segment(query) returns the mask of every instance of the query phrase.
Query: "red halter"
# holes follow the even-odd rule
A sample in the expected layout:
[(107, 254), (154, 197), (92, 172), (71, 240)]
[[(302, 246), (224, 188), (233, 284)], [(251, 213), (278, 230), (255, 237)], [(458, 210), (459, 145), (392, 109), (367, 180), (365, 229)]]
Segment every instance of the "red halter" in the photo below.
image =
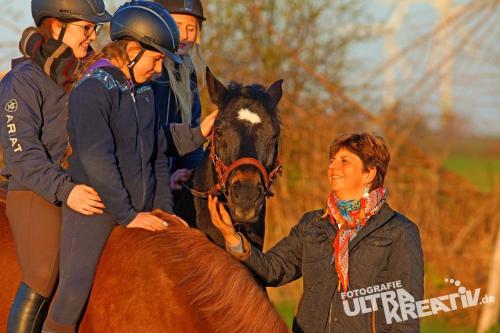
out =
[(209, 195), (216, 195), (220, 192), (226, 194), (226, 184), (231, 173), (233, 171), (237, 168), (244, 165), (251, 165), (256, 167), (260, 172), (264, 180), (264, 187), (266, 198), (273, 196), (271, 189), (272, 184), (277, 175), (282, 174), (283, 168), (280, 162), (279, 147), (277, 147), (275, 166), (273, 170), (269, 174), (264, 165), (255, 159), (248, 157), (241, 158), (235, 161), (228, 166), (224, 164), (216, 152), (215, 139), (215, 132), (213, 129), (211, 136), (210, 159), (214, 165), (217, 176), (217, 183), (207, 192), (200, 192), (193, 189), (190, 191), (193, 195), (201, 197), (206, 197)]

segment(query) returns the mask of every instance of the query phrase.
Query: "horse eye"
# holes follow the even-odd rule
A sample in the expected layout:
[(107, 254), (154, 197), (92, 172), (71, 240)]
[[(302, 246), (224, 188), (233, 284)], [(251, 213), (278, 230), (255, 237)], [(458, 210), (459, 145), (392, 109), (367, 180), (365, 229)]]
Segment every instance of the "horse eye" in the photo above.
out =
[(215, 131), (215, 133), (217, 137), (221, 137), (222, 135), (223, 134), (221, 129), (220, 128), (216, 128)]

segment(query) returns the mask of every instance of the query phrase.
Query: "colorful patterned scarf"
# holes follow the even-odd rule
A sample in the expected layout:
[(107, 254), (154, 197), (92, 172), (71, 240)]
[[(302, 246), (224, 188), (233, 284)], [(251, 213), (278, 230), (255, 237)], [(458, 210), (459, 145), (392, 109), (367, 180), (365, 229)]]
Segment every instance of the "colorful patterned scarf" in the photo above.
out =
[(349, 285), (348, 271), (349, 261), (349, 255), (348, 251), (349, 241), (353, 239), (357, 234), (368, 222), (369, 218), (377, 213), (380, 209), (385, 201), (386, 191), (385, 187), (380, 187), (370, 192), (367, 196), (357, 200), (341, 200), (337, 198), (333, 192), (329, 196), (327, 203), (327, 208), (332, 225), (340, 224), (340, 228), (334, 240), (333, 244), (335, 260), (335, 267), (339, 280), (338, 289), (342, 288), (346, 293)]

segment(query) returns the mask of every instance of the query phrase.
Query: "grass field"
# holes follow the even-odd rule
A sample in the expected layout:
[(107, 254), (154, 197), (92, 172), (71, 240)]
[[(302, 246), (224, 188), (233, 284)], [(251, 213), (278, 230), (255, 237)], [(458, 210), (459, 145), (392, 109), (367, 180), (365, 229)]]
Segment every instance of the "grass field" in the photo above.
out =
[(444, 163), (445, 168), (467, 179), (482, 192), (490, 192), (495, 184), (500, 186), (500, 157), (489, 156), (459, 153), (454, 153)]
[(486, 193), (491, 191), (494, 186), (500, 186), (500, 137), (468, 137), (458, 141), (454, 145), (448, 157), (444, 162), (444, 167), (453, 172), (454, 172), (470, 181), (471, 184), (475, 186), (480, 190)]

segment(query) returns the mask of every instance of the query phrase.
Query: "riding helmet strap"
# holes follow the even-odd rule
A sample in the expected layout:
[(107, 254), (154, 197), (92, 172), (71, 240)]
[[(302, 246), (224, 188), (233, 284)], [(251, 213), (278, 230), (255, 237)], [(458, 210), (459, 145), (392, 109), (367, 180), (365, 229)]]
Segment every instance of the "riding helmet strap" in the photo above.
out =
[(61, 42), (62, 42), (65, 34), (66, 33), (67, 25), (66, 23), (62, 23), (62, 25), (61, 30), (58, 37), (58, 41)]
[(131, 78), (134, 85), (138, 83), (136, 82), (135, 78), (134, 69), (135, 66), (143, 55), (145, 51), (145, 49), (141, 48), (141, 49), (137, 55), (135, 56), (133, 60), (129, 61), (128, 66)]

